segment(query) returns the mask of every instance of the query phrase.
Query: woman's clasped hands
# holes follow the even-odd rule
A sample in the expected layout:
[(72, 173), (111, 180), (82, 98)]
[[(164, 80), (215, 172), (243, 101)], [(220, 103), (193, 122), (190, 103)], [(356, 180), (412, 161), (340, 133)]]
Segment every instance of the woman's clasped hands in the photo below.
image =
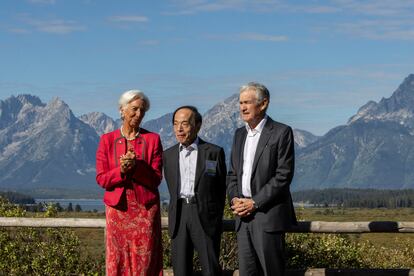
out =
[(126, 154), (122, 155), (120, 158), (121, 173), (122, 173), (126, 174), (130, 172), (134, 169), (136, 162), (136, 155), (133, 149), (129, 149)]

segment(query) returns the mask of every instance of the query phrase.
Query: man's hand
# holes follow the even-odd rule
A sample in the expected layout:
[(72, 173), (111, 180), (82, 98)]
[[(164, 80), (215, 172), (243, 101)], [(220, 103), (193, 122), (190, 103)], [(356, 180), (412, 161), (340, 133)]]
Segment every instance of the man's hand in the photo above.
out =
[(251, 199), (243, 198), (238, 198), (236, 197), (232, 199), (232, 205), (231, 207), (233, 211), (233, 214), (237, 215), (241, 217), (245, 217), (253, 213), (256, 209), (254, 203), (255, 202)]

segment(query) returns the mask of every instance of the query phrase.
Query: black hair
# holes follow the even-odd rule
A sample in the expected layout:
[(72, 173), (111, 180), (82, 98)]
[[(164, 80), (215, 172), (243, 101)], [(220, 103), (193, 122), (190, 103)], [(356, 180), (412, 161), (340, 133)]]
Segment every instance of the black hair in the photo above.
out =
[(172, 119), (172, 124), (174, 124), (174, 121), (175, 115), (179, 110), (184, 109), (188, 109), (192, 111), (195, 121), (195, 125), (201, 125), (202, 123), (202, 115), (201, 115), (196, 107), (189, 105), (184, 105), (186, 106), (181, 106), (176, 109), (173, 114)]

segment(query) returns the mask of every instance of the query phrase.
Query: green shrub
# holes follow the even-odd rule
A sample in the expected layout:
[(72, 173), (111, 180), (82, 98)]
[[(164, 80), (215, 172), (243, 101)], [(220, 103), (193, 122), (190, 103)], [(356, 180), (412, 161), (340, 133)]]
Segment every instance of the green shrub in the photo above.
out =
[(24, 217), (26, 213), (26, 211), (19, 206), (16, 205), (11, 203), (5, 198), (1, 196), (0, 197), (0, 216), (3, 217)]
[[(50, 228), (46, 229), (23, 227), (25, 228), (8, 228), (0, 229), (0, 267), (1, 275), (104, 275), (104, 256), (90, 256), (81, 251), (81, 247), (80, 240), (72, 230), (64, 229), (54, 229)], [(21, 208), (11, 204), (3, 198), (0, 198), (0, 216), (21, 217), (26, 213)], [(56, 206), (48, 205), (46, 209), (45, 216), (52, 216), (57, 214)]]
[(321, 234), (288, 233), (286, 239), (286, 247), (288, 254), (288, 267), (295, 268), (306, 268), (310, 267), (329, 268), (358, 268), (363, 267), (362, 259), (363, 251), (358, 245), (352, 242), (345, 235)]
[(171, 240), (168, 234), (168, 232), (169, 231), (166, 230), (162, 231), (162, 238), (163, 256), (163, 267), (166, 268), (172, 267), (171, 252)]
[[(4, 228), (0, 230), (0, 275), (105, 275), (105, 265), (104, 254), (97, 256), (86, 252), (74, 231), (66, 229)], [(414, 246), (407, 246), (403, 248), (379, 248), (367, 242), (361, 243), (351, 240), (348, 235), (328, 234), (319, 234), (287, 233), (286, 238), (286, 247), (288, 259), (287, 267), (292, 268), (306, 268), (310, 267), (331, 268), (410, 268), (414, 267)], [(220, 258), (220, 263), (224, 269), (233, 270), (238, 268), (236, 232), (227, 232), (222, 235)], [(15, 217), (23, 217), (27, 213), (21, 208), (12, 204), (5, 199), (0, 197), (0, 216)], [(167, 231), (162, 231), (164, 255), (163, 262), (164, 268), (171, 268), (171, 243)], [(44, 217), (52, 217), (58, 214), (58, 206), (52, 204), (44, 206), (45, 212)], [(234, 217), (226, 204), (225, 217), (228, 219)], [(200, 269), (198, 258), (194, 256), (194, 265), (196, 269)]]
[(44, 215), (46, 217), (55, 217), (57, 216), (59, 211), (58, 206), (56, 203), (48, 203), (44, 205), (45, 212)]
[(222, 265), (223, 269), (230, 270), (238, 269), (238, 260), (237, 237), (235, 232), (224, 232), (222, 235), (221, 241), (220, 254), (220, 264)]
[[(365, 242), (360, 244), (361, 247), (364, 254), (362, 257), (362, 262), (364, 263), (364, 267), (371, 268), (414, 268), (414, 247), (412, 244), (411, 247), (407, 246), (398, 249), (394, 248), (376, 247), (369, 242)], [(395, 242), (398, 243), (398, 239), (397, 237)]]
[[(286, 236), (287, 268), (303, 269), (308, 268), (394, 268), (410, 268), (414, 267), (414, 247), (396, 248), (379, 248), (370, 243), (359, 243), (351, 240), (348, 235), (338, 234), (318, 234), (288, 233)], [(224, 233), (222, 237), (220, 261), (224, 269), (238, 269), (237, 252), (237, 243), (234, 232), (229, 233)]]

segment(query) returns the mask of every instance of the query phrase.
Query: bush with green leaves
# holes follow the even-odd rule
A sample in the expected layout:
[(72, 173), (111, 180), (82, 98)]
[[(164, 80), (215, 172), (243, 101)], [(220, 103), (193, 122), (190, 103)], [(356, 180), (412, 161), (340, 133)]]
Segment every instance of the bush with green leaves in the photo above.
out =
[[(3, 228), (0, 231), (0, 272), (7, 275), (104, 275), (105, 269), (104, 255), (90, 255), (84, 251), (80, 240), (72, 230), (65, 229)], [(407, 268), (414, 267), (414, 246), (409, 246), (402, 248), (379, 248), (367, 242), (361, 243), (352, 240), (348, 235), (328, 234), (296, 233), (287, 233), (286, 238), (286, 247), (288, 258), (287, 267), (292, 268), (306, 268), (310, 267), (331, 268)], [(222, 234), (220, 261), (224, 269), (233, 270), (238, 268), (236, 232), (227, 232)], [(15, 217), (22, 217), (26, 215), (25, 211), (21, 208), (0, 197), (0, 216)], [(167, 231), (163, 231), (162, 240), (163, 238), (164, 257), (163, 262), (164, 268), (171, 268), (171, 244)], [(54, 217), (59, 213), (56, 205), (46, 205), (44, 217)], [(232, 218), (232, 214), (226, 203), (225, 215), (227, 219)], [(196, 256), (194, 260), (195, 268), (199, 270), (200, 266)]]
[[(286, 240), (287, 264), (288, 268), (302, 269), (309, 268), (407, 268), (414, 267), (414, 246), (395, 249), (376, 248), (373, 244), (367, 242), (361, 243), (352, 240), (348, 235), (340, 234), (289, 233), (288, 233), (286, 233)], [(227, 232), (222, 234), (220, 261), (224, 269), (232, 270), (238, 268), (237, 249), (237, 241), (235, 232)], [(224, 215), (226, 219), (232, 219), (233, 215), (230, 209), (228, 203), (226, 205)], [(298, 207), (298, 216), (301, 217), (301, 209)]]
[[(81, 253), (80, 240), (72, 230), (51, 228), (44, 229), (25, 227), (23, 228), (6, 228), (0, 229), (0, 270), (2, 274), (7, 275), (104, 275), (104, 261), (103, 256), (89, 256)], [(0, 216), (15, 217), (23, 217), (26, 213), (19, 207), (11, 204), (3, 198), (0, 198)], [(57, 214), (55, 207), (51, 205), (46, 208), (45, 216), (49, 217)]]
[(58, 205), (55, 203), (46, 203), (48, 204), (44, 204), (44, 211), (45, 209), (44, 216), (47, 217), (56, 217), (58, 215), (59, 209)]
[[(362, 262), (364, 263), (364, 267), (371, 268), (410, 268), (412, 269), (414, 266), (414, 247), (411, 243), (411, 246), (408, 245), (404, 247), (398, 248), (393, 248), (377, 247), (373, 246), (371, 242), (365, 242), (359, 244), (364, 254), (362, 257)], [(399, 245), (398, 238), (395, 238), (395, 243)]]
[(348, 237), (344, 235), (322, 234), (314, 234), (288, 233), (286, 239), (286, 247), (288, 258), (288, 267), (295, 268), (307, 268), (311, 267), (316, 268), (359, 268), (363, 267), (362, 258), (364, 251), (355, 243), (350, 241)]
[[(410, 268), (414, 267), (414, 247), (394, 248), (379, 248), (368, 242), (355, 242), (347, 235), (339, 234), (287, 233), (286, 238), (287, 267), (294, 269), (319, 268), (381, 268), (385, 269), (396, 268)], [(228, 233), (224, 233), (222, 237), (220, 261), (224, 269), (233, 270), (238, 268), (237, 253), (237, 242), (233, 231)]]
[(25, 216), (26, 212), (26, 211), (19, 206), (16, 205), (11, 203), (9, 200), (1, 196), (0, 197), (0, 216), (3, 217), (21, 217)]

